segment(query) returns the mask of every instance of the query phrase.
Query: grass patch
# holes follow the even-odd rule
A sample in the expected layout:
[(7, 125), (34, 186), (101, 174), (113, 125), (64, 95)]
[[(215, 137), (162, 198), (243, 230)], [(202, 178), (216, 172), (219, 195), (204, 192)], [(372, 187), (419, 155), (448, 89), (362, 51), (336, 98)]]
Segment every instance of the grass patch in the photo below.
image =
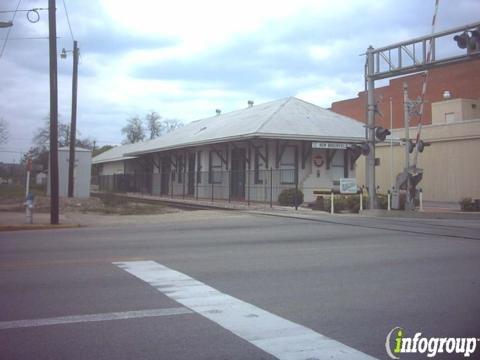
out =
[[(25, 199), (25, 186), (20, 184), (0, 184), (0, 198), (15, 199)], [(41, 195), (45, 195), (45, 191), (44, 187), (40, 186), (31, 186), (30, 191), (36, 196)]]

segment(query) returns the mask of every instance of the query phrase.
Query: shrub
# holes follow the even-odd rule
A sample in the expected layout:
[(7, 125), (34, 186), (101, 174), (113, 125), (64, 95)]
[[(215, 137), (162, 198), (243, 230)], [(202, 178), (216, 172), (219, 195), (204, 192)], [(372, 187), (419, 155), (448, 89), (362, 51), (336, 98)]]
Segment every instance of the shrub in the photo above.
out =
[(475, 205), (472, 199), (467, 197), (468, 198), (464, 198), (459, 202), (462, 211), (475, 211)]
[[(279, 204), (283, 206), (295, 206), (295, 188), (289, 188), (291, 189), (286, 189), (281, 192), (278, 199)], [(301, 190), (297, 190), (297, 205), (301, 205), (303, 203), (304, 199), (304, 195), (302, 191)]]

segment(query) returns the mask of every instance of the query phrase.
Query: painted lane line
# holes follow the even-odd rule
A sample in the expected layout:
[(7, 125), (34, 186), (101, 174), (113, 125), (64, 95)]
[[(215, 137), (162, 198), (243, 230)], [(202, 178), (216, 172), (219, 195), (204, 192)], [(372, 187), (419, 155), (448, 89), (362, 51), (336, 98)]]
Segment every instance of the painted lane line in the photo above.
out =
[(48, 326), (53, 325), (92, 322), (132, 319), (175, 315), (186, 314), (191, 314), (192, 311), (184, 307), (176, 307), (174, 308), (169, 308), (145, 310), (107, 313), (82, 315), (68, 316), (50, 318), (8, 321), (4, 321), (0, 322), (0, 330), (9, 329), (31, 327)]
[(337, 341), (331, 339), (303, 326), (275, 315), (243, 301), (221, 292), (180, 272), (176, 271), (152, 261), (133, 261), (131, 262), (115, 262), (114, 264), (149, 284), (172, 299), (246, 340), (266, 352), (280, 359), (290, 360), (311, 359), (319, 360), (326, 359), (370, 360), (374, 358)]

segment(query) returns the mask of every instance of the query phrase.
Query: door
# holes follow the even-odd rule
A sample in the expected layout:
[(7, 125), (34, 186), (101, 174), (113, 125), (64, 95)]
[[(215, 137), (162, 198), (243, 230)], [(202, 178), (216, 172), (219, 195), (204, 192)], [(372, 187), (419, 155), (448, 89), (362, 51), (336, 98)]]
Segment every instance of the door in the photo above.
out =
[(195, 153), (192, 153), (188, 155), (188, 169), (187, 167), (188, 173), (188, 185), (187, 194), (193, 196), (195, 192), (195, 157), (196, 159)]
[(237, 200), (245, 200), (245, 185), (246, 177), (245, 173), (246, 167), (246, 149), (232, 149), (231, 158), (231, 195), (232, 199)]
[(171, 169), (170, 162), (166, 159), (162, 159), (161, 170), (161, 195), (168, 195), (169, 193), (169, 189), (170, 177)]

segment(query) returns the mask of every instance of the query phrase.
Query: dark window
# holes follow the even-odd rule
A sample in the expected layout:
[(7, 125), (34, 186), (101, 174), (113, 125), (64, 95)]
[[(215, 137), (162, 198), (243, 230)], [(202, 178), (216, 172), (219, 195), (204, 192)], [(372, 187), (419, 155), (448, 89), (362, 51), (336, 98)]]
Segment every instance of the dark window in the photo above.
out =
[(265, 168), (265, 165), (260, 155), (260, 148), (255, 148), (254, 161), (254, 183), (257, 184), (264, 184), (265, 170), (260, 170), (261, 167)]
[(280, 180), (281, 184), (295, 184), (295, 178), (296, 166), (295, 162), (296, 154), (296, 146), (286, 146), (281, 158), (280, 163)]
[(214, 151), (210, 151), (209, 154), (209, 183), (212, 184), (218, 184), (222, 182), (222, 164), (221, 159), (218, 154)]
[(198, 151), (197, 154), (197, 183), (201, 183), (202, 181), (202, 173), (201, 156), (201, 151)]
[(185, 168), (185, 160), (183, 155), (182, 155), (177, 158), (178, 180), (178, 183), (183, 183), (183, 175)]

